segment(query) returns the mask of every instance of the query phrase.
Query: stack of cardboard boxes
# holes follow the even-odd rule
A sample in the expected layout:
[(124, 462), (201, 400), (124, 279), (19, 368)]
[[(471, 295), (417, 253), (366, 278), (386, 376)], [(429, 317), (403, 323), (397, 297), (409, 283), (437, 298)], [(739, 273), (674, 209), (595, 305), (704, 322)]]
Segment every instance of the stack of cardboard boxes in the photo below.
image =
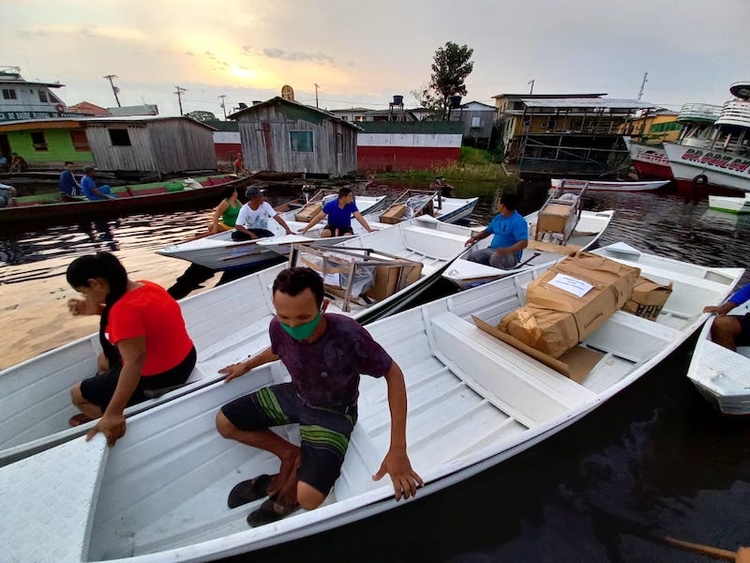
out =
[[(664, 286), (640, 277), (640, 269), (590, 253), (578, 252), (562, 260), (528, 285), (526, 296), (526, 305), (508, 314), (495, 328), (475, 318), (476, 324), (482, 329), (528, 353), (569, 376), (567, 361), (574, 355), (581, 355), (578, 344), (599, 328), (621, 307), (653, 321), (671, 293), (671, 286)], [(599, 356), (586, 352), (594, 363)]]

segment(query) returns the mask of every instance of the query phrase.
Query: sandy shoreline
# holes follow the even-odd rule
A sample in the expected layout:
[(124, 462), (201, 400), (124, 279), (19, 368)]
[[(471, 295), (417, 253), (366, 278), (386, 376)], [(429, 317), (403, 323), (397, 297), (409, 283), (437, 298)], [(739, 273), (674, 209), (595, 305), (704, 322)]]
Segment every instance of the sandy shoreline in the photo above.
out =
[[(79, 295), (66, 283), (65, 272), (68, 264), (74, 258), (70, 258), (45, 260), (42, 267), (50, 273), (43, 279), (37, 279), (15, 283), (0, 283), (0, 322), (5, 331), (0, 341), (0, 369), (4, 369), (64, 344), (98, 331), (98, 317), (73, 317), (67, 312), (66, 300)], [(126, 268), (131, 279), (148, 279), (168, 289), (188, 266), (188, 262), (162, 256), (146, 248), (116, 253)], [(3, 266), (0, 280), (9, 279), (29, 270), (30, 264), (19, 266)], [(222, 277), (218, 274), (203, 284), (204, 288), (191, 294), (195, 294), (213, 287)]]

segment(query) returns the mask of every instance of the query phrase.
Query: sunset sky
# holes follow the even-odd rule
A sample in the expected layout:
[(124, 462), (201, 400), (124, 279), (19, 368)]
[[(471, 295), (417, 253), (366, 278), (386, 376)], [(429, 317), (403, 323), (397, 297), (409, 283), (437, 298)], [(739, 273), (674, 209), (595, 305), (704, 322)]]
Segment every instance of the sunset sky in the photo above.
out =
[(417, 105), (411, 93), (428, 85), (434, 51), (448, 40), (474, 48), (474, 71), (467, 82), (469, 99), (493, 104), (492, 96), (501, 93), (527, 93), (533, 78), (535, 94), (605, 92), (614, 98), (637, 98), (645, 71), (649, 73), (642, 100), (675, 109), (685, 102), (721, 103), (729, 98), (729, 83), (750, 78), (750, 35), (747, 31), (750, 9), (749, 0), (680, 0), (526, 0), (522, 2), (417, 0), (367, 2), (335, 0), (222, 0), (215, 2), (160, 0), (71, 0), (52, 3), (47, 0), (1, 0), (6, 5), (0, 25), (0, 64), (18, 66), (26, 80), (59, 81), (67, 86), (56, 92), (69, 106), (85, 100), (106, 107), (117, 105), (105, 75), (115, 74), (122, 105), (157, 104), (162, 115), (179, 114), (175, 85), (184, 88), (183, 111), (206, 110), (223, 117), (220, 95), (225, 95), (227, 114), (239, 103), (266, 99), (279, 94), (284, 83), (293, 86), (298, 101), (315, 105), (315, 83), (319, 84), (319, 106), (330, 109), (358, 106), (384, 109), (394, 94), (403, 94), (407, 106)]

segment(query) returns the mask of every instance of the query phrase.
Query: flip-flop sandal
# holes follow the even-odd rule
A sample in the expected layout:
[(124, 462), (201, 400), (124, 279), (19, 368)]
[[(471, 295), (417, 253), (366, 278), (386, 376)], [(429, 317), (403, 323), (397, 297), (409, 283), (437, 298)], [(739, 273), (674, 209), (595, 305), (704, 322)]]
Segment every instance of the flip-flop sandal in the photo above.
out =
[(78, 413), (80, 414), (75, 415), (70, 418), (68, 422), (71, 427), (76, 427), (89, 422), (93, 421), (94, 419), (82, 413)]
[(248, 524), (252, 527), (256, 527), (275, 522), (298, 510), (300, 504), (288, 505), (281, 504), (273, 498), (269, 498), (261, 504), (260, 508), (250, 513), (247, 518)]
[(274, 476), (263, 474), (251, 479), (243, 481), (233, 487), (229, 494), (227, 502), (230, 509), (240, 506), (264, 497), (268, 495), (268, 488)]

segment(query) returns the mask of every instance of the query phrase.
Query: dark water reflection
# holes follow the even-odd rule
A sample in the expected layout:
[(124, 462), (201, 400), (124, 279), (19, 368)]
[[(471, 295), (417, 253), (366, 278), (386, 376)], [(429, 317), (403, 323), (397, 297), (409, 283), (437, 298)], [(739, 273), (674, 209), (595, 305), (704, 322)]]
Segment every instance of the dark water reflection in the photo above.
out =
[[(449, 489), (361, 522), (285, 545), (230, 559), (235, 562), (324, 561), (442, 561), (451, 563), (509, 561), (550, 561), (697, 562), (711, 560), (644, 539), (644, 532), (670, 536), (733, 550), (749, 544), (747, 507), (750, 503), (750, 421), (723, 418), (713, 411), (685, 378), (694, 338), (639, 381), (581, 421), (534, 448)], [(667, 192), (631, 194), (592, 194), (585, 198), (585, 209), (616, 209), (615, 219), (601, 240), (602, 245), (622, 240), (642, 250), (707, 265), (749, 268), (750, 219), (709, 210), (705, 196)], [(134, 248), (155, 248), (184, 239), (204, 226), (207, 209), (162, 216), (128, 216), (104, 228), (53, 228), (16, 239), (0, 241), (0, 261), (23, 265), (7, 283), (45, 275), (45, 260), (52, 256), (75, 255), (116, 244), (123, 254)], [(545, 200), (546, 185), (527, 185), (521, 188), (521, 213), (532, 212)], [(496, 194), (484, 189), (471, 222), (486, 223), (494, 215)], [(433, 298), (450, 291), (443, 285), (437, 285)], [(471, 195), (469, 187), (455, 194), (464, 198)]]

